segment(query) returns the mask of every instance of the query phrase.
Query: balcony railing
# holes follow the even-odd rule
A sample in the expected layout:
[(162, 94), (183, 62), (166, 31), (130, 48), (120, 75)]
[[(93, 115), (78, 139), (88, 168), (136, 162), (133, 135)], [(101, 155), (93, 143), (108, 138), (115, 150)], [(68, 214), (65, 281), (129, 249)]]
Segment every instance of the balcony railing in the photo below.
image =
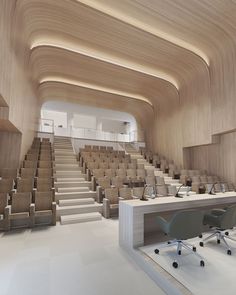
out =
[(123, 134), (125, 133), (106, 132), (101, 130), (86, 128), (82, 128), (71, 126), (67, 128), (59, 127), (54, 126), (54, 122), (53, 120), (45, 119), (40, 119), (39, 123), (39, 127), (38, 131), (41, 132), (51, 133), (55, 135), (56, 136), (63, 136), (77, 138), (94, 140), (98, 140), (118, 142), (129, 142), (144, 141), (144, 136), (143, 131), (139, 131), (135, 130), (128, 133)]

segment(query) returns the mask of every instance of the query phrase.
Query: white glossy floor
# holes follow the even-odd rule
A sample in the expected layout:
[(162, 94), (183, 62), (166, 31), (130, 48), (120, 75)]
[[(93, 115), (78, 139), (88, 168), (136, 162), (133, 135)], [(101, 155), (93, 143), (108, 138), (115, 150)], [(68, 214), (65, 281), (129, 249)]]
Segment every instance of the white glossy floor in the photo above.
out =
[(118, 244), (118, 220), (104, 220), (88, 223), (42, 228), (31, 230), (16, 231), (8, 234), (1, 234), (0, 239), (0, 295), (102, 295), (141, 295), (145, 294), (150, 295), (160, 295), (165, 294), (120, 248)]
[[(140, 249), (178, 281), (184, 285), (189, 291), (195, 295), (207, 295), (211, 294), (218, 295), (236, 295), (236, 282), (235, 278), (236, 262), (236, 242), (229, 242), (229, 244), (232, 248), (232, 256), (226, 255), (226, 250), (223, 244), (218, 245), (215, 239), (210, 240), (203, 248), (199, 246), (200, 239), (199, 238), (188, 241), (197, 247), (197, 251), (204, 259), (205, 263), (205, 267), (199, 267), (199, 259), (185, 250), (183, 250), (182, 255), (178, 257), (179, 269), (174, 269), (171, 264), (176, 257), (176, 248), (167, 248), (160, 250), (160, 254), (156, 255), (154, 252), (154, 248), (159, 248), (160, 244), (154, 244), (142, 247)], [(236, 240), (236, 230), (230, 232), (230, 236)], [(203, 236), (208, 236), (208, 233)]]

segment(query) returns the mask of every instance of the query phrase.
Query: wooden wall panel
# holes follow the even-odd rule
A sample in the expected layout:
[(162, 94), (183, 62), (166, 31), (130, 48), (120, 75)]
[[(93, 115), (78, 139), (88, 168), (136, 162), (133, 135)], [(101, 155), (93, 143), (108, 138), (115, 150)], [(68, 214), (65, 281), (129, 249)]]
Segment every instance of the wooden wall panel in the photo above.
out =
[[(23, 54), (24, 48), (20, 42), (14, 47), (12, 43), (12, 39), (16, 33), (14, 25), (15, 10), (16, 0), (4, 0), (0, 2), (0, 34), (1, 38), (0, 59), (0, 92), (9, 108), (9, 120), (22, 134), (21, 156), (23, 156), (30, 145), (34, 136), (39, 109), (39, 108), (35, 92), (29, 79), (30, 75), (27, 71)], [(11, 145), (12, 158), (11, 159), (7, 156), (3, 159), (5, 164), (6, 159), (9, 159), (10, 165), (13, 165), (14, 160), (19, 156), (18, 150), (20, 149), (19, 140), (19, 135), (12, 135), (7, 139), (7, 134), (0, 134), (1, 145), (2, 143), (1, 149)], [(9, 141), (9, 144), (4, 144), (5, 140)], [(3, 158), (2, 149), (0, 154), (1, 154)], [(0, 163), (3, 163), (1, 160), (0, 158)]]
[(10, 132), (0, 132), (0, 169), (3, 168), (18, 168), (19, 166), (20, 155), (21, 147), (21, 135), (20, 133)]

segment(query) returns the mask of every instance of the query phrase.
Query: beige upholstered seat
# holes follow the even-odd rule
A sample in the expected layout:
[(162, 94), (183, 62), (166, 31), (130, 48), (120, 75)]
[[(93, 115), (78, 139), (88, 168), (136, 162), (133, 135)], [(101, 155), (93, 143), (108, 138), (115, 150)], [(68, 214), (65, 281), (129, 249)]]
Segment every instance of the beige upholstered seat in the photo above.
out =
[(7, 193), (0, 192), (0, 229), (5, 230), (6, 228), (6, 208), (8, 204), (8, 197)]
[(146, 172), (147, 176), (151, 176), (154, 177), (154, 170), (152, 169), (147, 169)]
[(143, 196), (144, 192), (144, 187), (134, 187), (132, 190), (132, 194), (133, 198), (139, 198), (139, 199)]
[(38, 167), (37, 172), (38, 177), (43, 178), (48, 178), (52, 177), (52, 169), (48, 168), (39, 168)]
[(136, 169), (137, 168), (137, 164), (135, 163), (128, 163), (128, 169)]
[(20, 173), (21, 178), (34, 178), (36, 174), (36, 169), (34, 168), (21, 168)]
[(112, 186), (119, 188), (124, 187), (124, 179), (126, 178), (122, 177), (116, 176), (112, 178)]
[(133, 199), (132, 194), (132, 189), (127, 187), (122, 187), (124, 188), (119, 188), (119, 197), (124, 200), (128, 200)]
[(116, 176), (123, 177), (121, 178), (126, 178), (126, 170), (124, 169), (117, 169), (116, 172)]
[(103, 214), (105, 218), (110, 218), (111, 214), (114, 209), (117, 211), (119, 202), (118, 188), (109, 188), (105, 189), (105, 197), (103, 200)]
[(25, 193), (30, 192), (30, 194), (33, 190), (34, 184), (34, 179), (32, 178), (20, 178), (22, 179), (17, 179), (16, 185), (16, 189), (18, 193)]
[(108, 169), (109, 167), (108, 168), (108, 163), (104, 162), (100, 162), (102, 163), (99, 163), (99, 168), (102, 169)]
[(158, 176), (156, 176), (156, 183), (157, 185), (161, 185), (161, 186), (165, 185), (164, 177)]
[(33, 217), (34, 215), (34, 220), (33, 224), (44, 224), (49, 222), (47, 221), (45, 222), (43, 219), (48, 216), (50, 217), (49, 221), (50, 224), (55, 225), (56, 225), (56, 204), (57, 203), (53, 202), (53, 193), (51, 192), (36, 192), (35, 195), (35, 203), (34, 212)]
[(166, 196), (168, 196), (168, 190), (166, 185), (158, 185), (156, 186), (157, 196), (163, 197)]
[(1, 179), (0, 182), (0, 193), (11, 193), (13, 189), (13, 183), (14, 185), (13, 179), (8, 178), (6, 179)]
[(24, 193), (17, 193), (19, 192), (12, 194), (12, 204), (6, 207), (6, 230), (10, 230), (11, 226), (15, 227), (22, 226), (28, 226), (32, 227), (33, 225), (33, 218), (34, 204), (32, 204), (32, 197), (30, 192)]
[(144, 167), (145, 169), (144, 164), (137, 164), (137, 169), (144, 169)]
[(40, 160), (38, 164), (39, 168), (52, 168), (52, 162), (50, 161), (44, 161)]
[(144, 180), (146, 176), (146, 172), (145, 169), (137, 169), (137, 178), (140, 179)]
[(137, 178), (137, 174), (136, 169), (127, 169), (127, 178), (132, 180), (136, 180)]
[(127, 169), (128, 165), (127, 163), (119, 163), (118, 167), (120, 168), (118, 169)]
[(37, 167), (37, 161), (33, 161), (27, 160), (23, 162), (23, 167), (26, 168), (32, 168), (36, 169)]
[(104, 192), (106, 188), (110, 188), (111, 186), (111, 179), (108, 177), (101, 177), (103, 178), (98, 178), (97, 181), (97, 185), (98, 185), (96, 189), (97, 195), (97, 200), (100, 204), (101, 203), (104, 196)]
[(25, 158), (27, 161), (36, 161), (36, 163), (39, 157), (39, 155), (37, 154), (27, 154)]
[(115, 169), (106, 169), (105, 172), (105, 176), (110, 177), (110, 178), (115, 177)]
[(168, 185), (167, 187), (168, 191), (168, 195), (173, 196), (175, 196), (177, 194), (177, 190), (176, 186), (172, 185)]
[(118, 163), (111, 162), (110, 164), (109, 162), (109, 168), (112, 169), (118, 169)]
[(1, 177), (3, 178), (7, 178), (16, 179), (17, 175), (17, 169), (13, 168), (4, 168), (2, 169), (1, 170)]

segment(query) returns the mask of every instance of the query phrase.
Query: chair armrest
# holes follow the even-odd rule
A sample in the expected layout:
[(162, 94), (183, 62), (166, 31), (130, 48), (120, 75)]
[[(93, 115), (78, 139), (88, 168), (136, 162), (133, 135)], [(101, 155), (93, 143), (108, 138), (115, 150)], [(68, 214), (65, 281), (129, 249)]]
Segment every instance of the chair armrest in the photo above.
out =
[(56, 202), (52, 202), (52, 225), (56, 225)]
[(96, 191), (96, 180), (94, 176), (92, 176), (91, 183), (91, 187), (92, 191)]
[(125, 198), (119, 197), (118, 198), (119, 201), (125, 200)]
[(104, 198), (103, 201), (103, 216), (108, 219), (109, 217), (110, 219), (110, 200), (109, 200), (106, 198)]
[(103, 200), (102, 195), (102, 191), (103, 191), (101, 186), (97, 186), (96, 190), (97, 200), (98, 203), (102, 203), (102, 198)]
[(30, 227), (34, 227), (35, 223), (35, 204), (31, 203), (30, 206), (30, 214), (29, 225)]
[(30, 206), (30, 216), (35, 215), (35, 204), (31, 203)]
[(4, 217), (7, 218), (8, 218), (11, 213), (11, 205), (7, 205), (4, 209)]
[(168, 234), (168, 227), (169, 223), (162, 217), (161, 216), (157, 216), (156, 221), (159, 226), (164, 233)]

